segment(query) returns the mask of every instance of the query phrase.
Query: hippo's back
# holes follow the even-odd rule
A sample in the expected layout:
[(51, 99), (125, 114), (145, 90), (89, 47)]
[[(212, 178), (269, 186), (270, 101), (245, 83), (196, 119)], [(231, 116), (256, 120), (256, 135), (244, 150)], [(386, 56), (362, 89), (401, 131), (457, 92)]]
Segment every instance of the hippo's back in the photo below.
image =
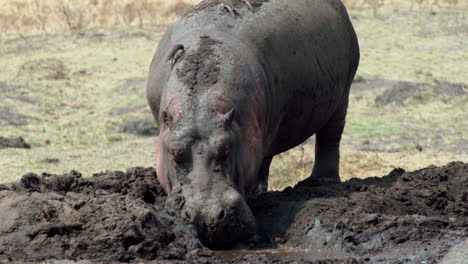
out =
[(193, 46), (197, 45), (199, 37), (207, 35), (224, 43), (232, 42), (242, 46), (248, 54), (252, 54), (252, 61), (258, 61), (263, 68), (265, 77), (266, 127), (267, 155), (274, 155), (294, 147), (311, 136), (324, 126), (339, 106), (347, 101), (350, 86), (359, 62), (359, 48), (355, 33), (343, 4), (338, 0), (250, 0), (254, 7), (253, 12), (240, 0), (232, 0), (237, 15), (232, 15), (220, 5), (218, 0), (205, 0), (188, 13), (168, 31), (160, 44), (160, 50), (168, 50), (182, 39), (193, 38)]

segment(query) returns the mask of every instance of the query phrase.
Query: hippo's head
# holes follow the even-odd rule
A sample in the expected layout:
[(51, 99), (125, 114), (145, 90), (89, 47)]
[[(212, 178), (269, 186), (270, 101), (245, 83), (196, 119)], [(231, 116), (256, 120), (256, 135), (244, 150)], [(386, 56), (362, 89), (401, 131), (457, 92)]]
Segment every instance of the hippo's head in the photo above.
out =
[(158, 178), (169, 195), (166, 204), (166, 208), (181, 216), (195, 225), (203, 243), (210, 247), (226, 247), (238, 241), (247, 239), (253, 235), (256, 229), (255, 219), (246, 202), (245, 195), (255, 192), (259, 168), (263, 159), (262, 138), (259, 123), (264, 122), (260, 117), (261, 97), (255, 87), (257, 78), (246, 60), (227, 51), (219, 51), (227, 45), (221, 45), (219, 41), (203, 36), (196, 45), (192, 43), (193, 50), (183, 50), (184, 45), (177, 45), (173, 51), (164, 55), (174, 59), (162, 61), (154, 67), (154, 78), (149, 80), (148, 99), (156, 119), (159, 123), (160, 132), (156, 155), (156, 166)]
[(232, 109), (225, 113), (221, 113), (213, 111), (202, 111), (202, 115), (179, 115), (162, 110), (163, 130), (160, 135), (157, 153), (157, 167), (158, 177), (165, 189), (169, 194), (166, 207), (195, 225), (203, 242), (210, 247), (224, 247), (236, 241), (249, 238), (255, 231), (255, 220), (244, 198), (244, 182), (242, 178), (245, 167), (240, 129), (235, 119), (236, 110)]

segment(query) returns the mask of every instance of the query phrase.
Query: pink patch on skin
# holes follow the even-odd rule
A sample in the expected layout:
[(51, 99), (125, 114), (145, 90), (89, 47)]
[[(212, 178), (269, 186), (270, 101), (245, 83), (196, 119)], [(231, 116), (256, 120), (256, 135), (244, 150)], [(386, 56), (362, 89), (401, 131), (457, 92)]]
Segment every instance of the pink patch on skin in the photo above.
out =
[(213, 110), (216, 112), (223, 114), (225, 114), (234, 108), (234, 105), (226, 100), (227, 99), (224, 99), (221, 92), (216, 92), (212, 95), (211, 100), (211, 102)]
[[(160, 132), (159, 139), (157, 144), (156, 155), (156, 170), (158, 179), (160, 183), (167, 193), (170, 193), (172, 189), (172, 186), (167, 174), (166, 163), (169, 160), (165, 158), (168, 154), (163, 152), (165, 151), (163, 141), (167, 138), (170, 133), (170, 128), (165, 127), (163, 131)], [(180, 102), (177, 97), (178, 96), (174, 96), (168, 100), (164, 111), (168, 112), (172, 117), (174, 121), (180, 118), (182, 112), (182, 108)], [(160, 128), (162, 124), (160, 121)]]
[(157, 144), (156, 155), (156, 167), (157, 177), (160, 183), (167, 193), (171, 193), (172, 187), (168, 178), (166, 167), (165, 162), (163, 150), (164, 152), (164, 150), (162, 137), (163, 138), (167, 132), (163, 132), (165, 133), (160, 134), (159, 139)]
[(178, 96), (173, 96), (172, 98), (168, 100), (168, 102), (166, 106), (166, 110), (173, 118), (175, 120), (179, 119), (182, 113), (182, 109), (181, 104), (177, 97)]

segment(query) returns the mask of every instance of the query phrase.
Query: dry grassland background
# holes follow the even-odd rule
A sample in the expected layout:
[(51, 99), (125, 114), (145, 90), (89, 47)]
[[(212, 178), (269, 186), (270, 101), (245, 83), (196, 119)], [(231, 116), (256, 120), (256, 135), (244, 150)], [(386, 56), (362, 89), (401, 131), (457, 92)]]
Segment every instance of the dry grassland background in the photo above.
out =
[[(122, 170), (136, 166), (153, 166), (158, 132), (147, 105), (145, 94), (146, 79), (151, 58), (166, 27), (198, 1), (192, 0), (0, 0), (0, 183), (15, 180), (29, 172), (64, 173), (75, 169), (87, 176), (106, 170)], [(360, 41), (362, 58), (360, 67), (352, 89), (346, 129), (342, 141), (341, 175), (343, 179), (386, 175), (394, 168), (413, 170), (433, 165), (444, 165), (450, 161), (468, 161), (468, 29), (468, 0), (442, 0), (346, 0), (350, 15)], [(275, 157), (271, 170), (270, 189), (277, 190), (294, 184), (310, 175), (313, 159), (314, 142), (312, 138), (299, 147)], [(1, 137), (21, 137), (30, 145), (30, 149), (2, 148)]]
[[(73, 31), (77, 32), (91, 28), (136, 25), (167, 24), (172, 22), (192, 6), (201, 1), (197, 0), (0, 0), (0, 32), (12, 32), (20, 34), (43, 32), (51, 33), (56, 32)], [(385, 5), (408, 3), (417, 6), (425, 6), (430, 8), (445, 5), (454, 5), (465, 0), (342, 0), (348, 8), (372, 8), (375, 14), (379, 13), (378, 9)]]

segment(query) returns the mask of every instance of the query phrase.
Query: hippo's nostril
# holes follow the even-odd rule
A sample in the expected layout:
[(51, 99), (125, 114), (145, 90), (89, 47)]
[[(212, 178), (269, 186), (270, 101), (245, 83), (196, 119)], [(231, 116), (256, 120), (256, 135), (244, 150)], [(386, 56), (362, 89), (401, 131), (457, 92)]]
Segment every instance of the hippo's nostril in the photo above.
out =
[(223, 220), (225, 217), (225, 210), (221, 210), (218, 216), (218, 220)]
[(185, 211), (184, 214), (184, 218), (188, 221), (192, 221), (191, 214), (187, 211)]

